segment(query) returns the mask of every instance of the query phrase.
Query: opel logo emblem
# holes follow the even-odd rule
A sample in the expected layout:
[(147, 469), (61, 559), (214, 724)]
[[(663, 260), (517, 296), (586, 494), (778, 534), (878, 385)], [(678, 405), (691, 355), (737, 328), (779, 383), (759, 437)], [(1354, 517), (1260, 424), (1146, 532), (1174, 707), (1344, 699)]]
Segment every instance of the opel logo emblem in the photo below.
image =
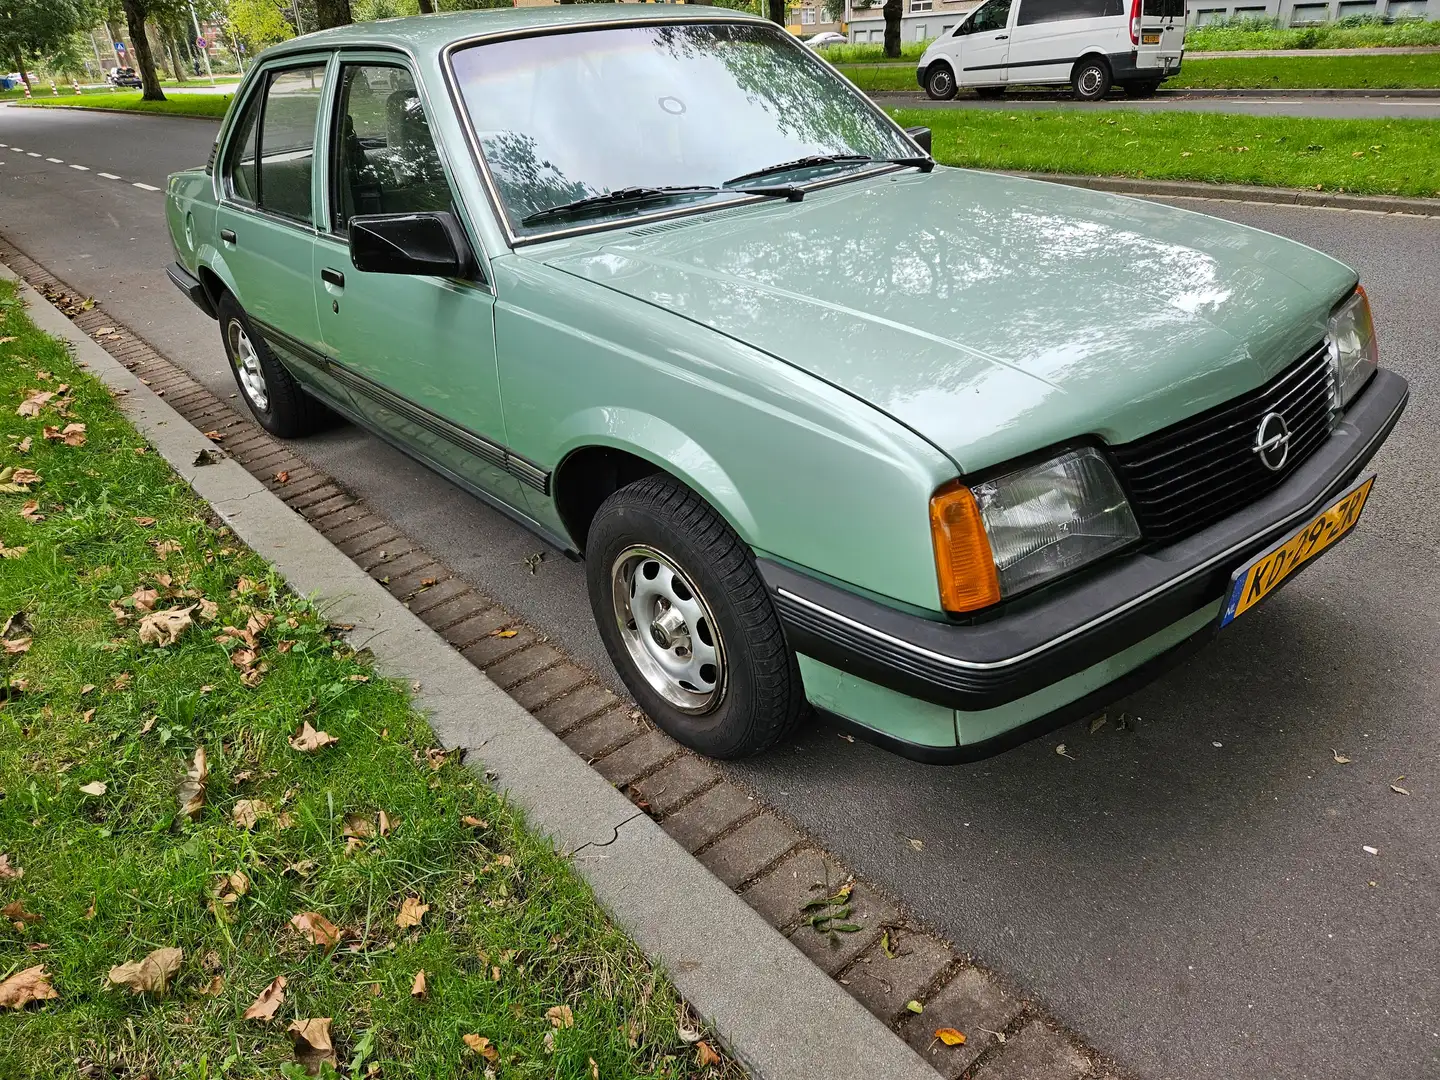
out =
[(1291, 433), (1283, 416), (1277, 412), (1270, 412), (1263, 417), (1259, 423), (1253, 448), (1262, 464), (1271, 471), (1279, 471), (1285, 464), (1288, 458)]

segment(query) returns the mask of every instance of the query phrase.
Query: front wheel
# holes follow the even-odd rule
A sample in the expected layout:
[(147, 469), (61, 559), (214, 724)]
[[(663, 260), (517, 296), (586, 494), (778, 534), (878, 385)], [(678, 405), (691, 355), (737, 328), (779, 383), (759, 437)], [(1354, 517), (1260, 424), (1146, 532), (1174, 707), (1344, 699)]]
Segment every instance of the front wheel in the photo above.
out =
[(957, 88), (955, 76), (949, 65), (943, 62), (934, 63), (926, 72), (925, 89), (928, 96), (934, 100), (951, 100), (956, 96)]
[(614, 665), (639, 704), (660, 727), (683, 744), (712, 758), (735, 758), (763, 752), (793, 730), (806, 709), (798, 668), (750, 551), (718, 513), (677, 479), (656, 473), (613, 493), (598, 510), (589, 529), (586, 554), (587, 587), (600, 634)]
[(1094, 56), (1081, 58), (1072, 71), (1072, 85), (1076, 97), (1081, 100), (1092, 101), (1103, 99), (1110, 90), (1112, 77), (1108, 63), (1102, 58)]

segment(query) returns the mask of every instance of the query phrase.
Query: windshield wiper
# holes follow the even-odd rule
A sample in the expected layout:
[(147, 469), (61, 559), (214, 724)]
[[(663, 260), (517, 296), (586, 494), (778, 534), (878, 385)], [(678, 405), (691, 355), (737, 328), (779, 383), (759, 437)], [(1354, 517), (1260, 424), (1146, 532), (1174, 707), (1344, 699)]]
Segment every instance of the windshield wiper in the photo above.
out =
[(934, 168), (933, 158), (923, 156), (876, 158), (862, 154), (829, 154), (808, 156), (770, 166), (741, 175), (726, 181), (726, 186), (794, 170), (836, 164), (891, 164), (915, 167), (927, 173)]
[(620, 205), (657, 201), (685, 194), (720, 193), (734, 193), (786, 198), (793, 202), (803, 200), (803, 190), (790, 186), (768, 186), (741, 188), (711, 185), (681, 185), (671, 186), (622, 188), (542, 209), (523, 218), (520, 224), (528, 226), (556, 218), (561, 218)]

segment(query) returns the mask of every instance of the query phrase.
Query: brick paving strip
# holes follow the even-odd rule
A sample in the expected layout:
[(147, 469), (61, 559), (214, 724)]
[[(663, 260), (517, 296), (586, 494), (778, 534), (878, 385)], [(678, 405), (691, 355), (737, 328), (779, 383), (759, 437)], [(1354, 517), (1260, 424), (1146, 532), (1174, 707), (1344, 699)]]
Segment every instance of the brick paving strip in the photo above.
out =
[[(862, 881), (750, 793), (650, 724), (633, 703), (611, 692), (537, 633), (425, 552), (422, 547), (160, 354), (144, 340), (96, 306), (72, 316), (73, 323), (309, 523), (618, 789), (878, 1019), (897, 1033), (947, 1080), (1066, 1080), (1116, 1076), (1103, 1056), (939, 937), (915, 925), (896, 902)], [(80, 296), (19, 250), (0, 239), (0, 260), (63, 311)], [(832, 895), (848, 882), (851, 888), (843, 923), (859, 929), (824, 934), (815, 928), (806, 905)], [(951, 1027), (966, 1035), (963, 1045), (945, 1046), (933, 1033)]]

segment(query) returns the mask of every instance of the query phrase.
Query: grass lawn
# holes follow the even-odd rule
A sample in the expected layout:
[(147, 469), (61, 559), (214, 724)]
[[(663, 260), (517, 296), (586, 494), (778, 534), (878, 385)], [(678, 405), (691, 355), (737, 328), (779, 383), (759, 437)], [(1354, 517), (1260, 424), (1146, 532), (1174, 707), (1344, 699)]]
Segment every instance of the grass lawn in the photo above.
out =
[(101, 385), (74, 367), (64, 346), (34, 330), (8, 283), (0, 286), (0, 728), (0, 1077), (239, 1079), (299, 1075), (291, 1025), (317, 1045), (325, 1028), (346, 1078), (526, 1078), (739, 1077), (732, 1063), (704, 1064), (673, 988), (607, 919), (573, 870), (468, 768), (440, 753), (402, 686), (384, 681), (224, 529), (123, 418)]
[[(1206, 88), (1253, 89), (1352, 88), (1440, 88), (1440, 53), (1383, 56), (1236, 58), (1185, 61), (1180, 74), (1163, 83), (1165, 89)], [(881, 66), (847, 66), (839, 69), (861, 89), (868, 91), (902, 90), (919, 92), (913, 63)]]
[(901, 126), (923, 125), (932, 128), (935, 157), (947, 165), (983, 168), (1297, 187), (1360, 193), (1440, 197), (1440, 120), (1348, 120), (1246, 116), (1204, 113), (1065, 110), (926, 110), (890, 110)]
[(1387, 24), (1379, 22), (1343, 21), (1309, 28), (1278, 28), (1268, 20), (1241, 20), (1229, 23), (1216, 23), (1201, 27), (1191, 27), (1186, 34), (1186, 48), (1195, 51), (1225, 51), (1259, 49), (1319, 49), (1440, 45), (1440, 21), (1405, 20)]
[(212, 118), (223, 117), (233, 95), (221, 93), (176, 94), (160, 102), (142, 101), (140, 90), (121, 93), (104, 93), (38, 97), (26, 104), (35, 107), (62, 106), (83, 106), (89, 108), (113, 109), (118, 111)]

